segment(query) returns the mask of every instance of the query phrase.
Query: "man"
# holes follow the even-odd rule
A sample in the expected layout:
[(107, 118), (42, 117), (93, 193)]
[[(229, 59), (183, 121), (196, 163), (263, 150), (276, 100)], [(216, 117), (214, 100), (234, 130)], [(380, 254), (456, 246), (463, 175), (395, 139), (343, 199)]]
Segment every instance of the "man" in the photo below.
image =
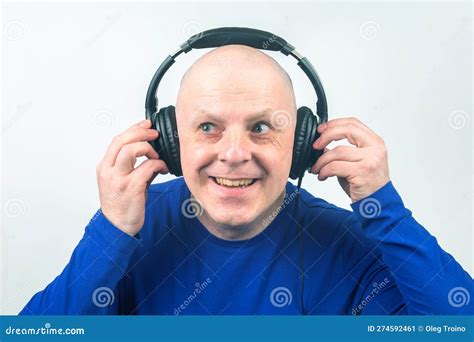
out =
[[(302, 190), (300, 211), (303, 233), (300, 237), (296, 213), (295, 186), (288, 182), (296, 120), (295, 98), (290, 78), (273, 59), (258, 50), (246, 46), (228, 45), (213, 50), (199, 59), (183, 77), (176, 105), (183, 178), (149, 186), (157, 174), (169, 171), (149, 142), (159, 137), (149, 121), (142, 121), (114, 138), (97, 170), (101, 208), (92, 219), (65, 269), (53, 282), (31, 299), (20, 314), (395, 314), (472, 314), (473, 280), (452, 257), (441, 249), (435, 238), (419, 225), (404, 206), (389, 177), (387, 154), (383, 140), (355, 118), (335, 119), (319, 127), (320, 136), (312, 148), (326, 151), (310, 170), (322, 181), (335, 175), (351, 199), (353, 212), (339, 208)], [(353, 145), (327, 149), (328, 143), (345, 138)], [(147, 160), (135, 168), (136, 158), (146, 156)]]

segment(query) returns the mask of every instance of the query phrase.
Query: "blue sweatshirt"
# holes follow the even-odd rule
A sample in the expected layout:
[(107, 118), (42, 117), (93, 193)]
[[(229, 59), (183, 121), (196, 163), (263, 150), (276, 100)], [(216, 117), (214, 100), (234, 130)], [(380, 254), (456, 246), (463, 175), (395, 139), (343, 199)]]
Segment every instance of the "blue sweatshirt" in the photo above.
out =
[[(19, 314), (49, 315), (60, 314), (157, 314), (161, 315), (306, 314), (382, 315), (391, 314), (474, 314), (473, 280), (451, 255), (442, 250), (436, 239), (415, 220), (390, 182), (369, 197), (351, 204), (352, 211), (345, 210), (313, 196), (304, 189), (300, 190), (300, 214), (304, 231), (300, 242), (296, 217), (296, 186), (289, 182), (286, 186), (286, 197), (275, 218), (265, 230), (251, 239), (238, 241), (223, 240), (213, 235), (185, 207), (190, 193), (183, 178), (149, 186), (144, 227), (134, 238), (115, 227), (99, 210), (90, 221), (67, 266), (45, 289), (35, 295)], [(304, 287), (301, 280), (301, 254), (304, 262)]]

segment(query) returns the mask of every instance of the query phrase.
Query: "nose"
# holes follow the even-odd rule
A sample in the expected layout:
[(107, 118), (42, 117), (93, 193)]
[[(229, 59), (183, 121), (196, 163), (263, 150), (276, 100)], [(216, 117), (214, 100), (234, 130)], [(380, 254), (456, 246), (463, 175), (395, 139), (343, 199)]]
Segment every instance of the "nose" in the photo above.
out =
[(247, 162), (251, 160), (252, 155), (250, 147), (250, 143), (251, 143), (244, 133), (237, 129), (231, 130), (226, 130), (223, 137), (219, 142), (218, 160), (227, 164), (230, 166), (237, 166), (243, 163)]

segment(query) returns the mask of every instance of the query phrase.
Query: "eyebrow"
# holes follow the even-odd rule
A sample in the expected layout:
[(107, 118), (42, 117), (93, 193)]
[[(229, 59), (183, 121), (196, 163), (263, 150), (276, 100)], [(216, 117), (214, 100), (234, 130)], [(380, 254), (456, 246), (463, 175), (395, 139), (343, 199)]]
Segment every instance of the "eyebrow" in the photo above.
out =
[[(221, 123), (225, 121), (220, 115), (210, 112), (204, 109), (203, 109), (196, 111), (192, 117), (191, 122), (203, 120), (209, 120), (214, 122)], [(267, 108), (266, 109), (250, 114), (245, 122), (249, 122), (257, 120), (268, 116), (275, 111), (271, 110), (273, 109)]]

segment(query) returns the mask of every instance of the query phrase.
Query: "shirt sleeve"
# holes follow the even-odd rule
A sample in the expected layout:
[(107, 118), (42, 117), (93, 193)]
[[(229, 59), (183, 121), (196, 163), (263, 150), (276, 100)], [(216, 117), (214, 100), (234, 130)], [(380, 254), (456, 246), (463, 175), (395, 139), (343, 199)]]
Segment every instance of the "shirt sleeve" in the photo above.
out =
[(369, 240), (380, 250), (383, 262), (387, 267), (396, 284), (406, 305), (406, 313), (431, 315), (436, 314), (450, 315), (474, 313), (474, 306), (470, 297), (473, 292), (473, 280), (470, 276), (453, 257), (442, 249), (435, 238), (413, 218), (411, 211), (405, 207), (402, 200), (391, 182), (388, 183), (368, 197), (351, 204), (356, 222)]
[(24, 315), (53, 315), (76, 314), (119, 314), (119, 304), (118, 283), (125, 276), (131, 256), (141, 242), (139, 233), (133, 237), (123, 232), (112, 224), (99, 209), (86, 227), (84, 235), (74, 250), (68, 264), (61, 273), (43, 290), (35, 294), (19, 314)]

